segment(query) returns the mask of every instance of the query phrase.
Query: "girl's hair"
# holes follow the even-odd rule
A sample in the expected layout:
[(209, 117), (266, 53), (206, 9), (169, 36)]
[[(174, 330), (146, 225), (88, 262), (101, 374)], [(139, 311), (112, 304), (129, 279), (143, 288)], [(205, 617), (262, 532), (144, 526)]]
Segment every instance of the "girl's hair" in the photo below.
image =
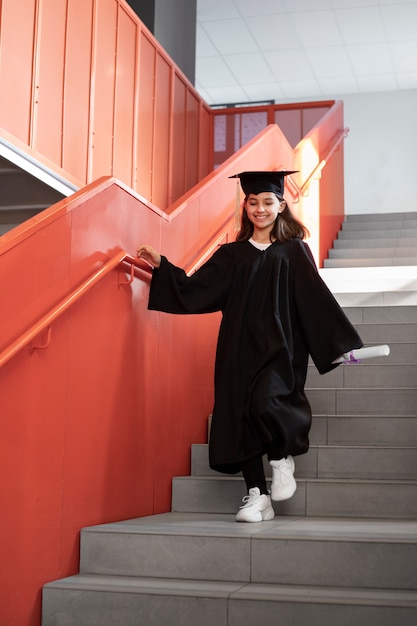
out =
[[(287, 203), (282, 212), (278, 214), (270, 233), (271, 242), (276, 241), (283, 243), (295, 238), (303, 239), (307, 238), (310, 234), (308, 230), (294, 215)], [(247, 196), (244, 201), (241, 219), (241, 225), (236, 237), (236, 241), (245, 241), (249, 240), (253, 233), (254, 227), (252, 223), (249, 219), (246, 210), (245, 205)], [(277, 196), (280, 203), (283, 199)]]

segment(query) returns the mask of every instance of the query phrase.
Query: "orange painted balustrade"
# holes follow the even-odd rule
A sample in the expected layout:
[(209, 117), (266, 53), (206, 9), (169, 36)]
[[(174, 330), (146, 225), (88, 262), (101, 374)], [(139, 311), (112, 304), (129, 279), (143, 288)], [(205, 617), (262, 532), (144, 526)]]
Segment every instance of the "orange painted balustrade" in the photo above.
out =
[(0, 139), (16, 147), (77, 187), (82, 187), (102, 176), (115, 176), (156, 204), (164, 209), (212, 170), (212, 119), (209, 107), (124, 0), (0, 0)]
[[(235, 180), (228, 177), (241, 170), (278, 168), (301, 169), (303, 173), (288, 177), (287, 196), (300, 217), (307, 197), (302, 195), (315, 184), (314, 168), (307, 171), (307, 158), (293, 150), (277, 126), (272, 124), (164, 212), (115, 178), (100, 179), (4, 235), (0, 240), (1, 337), (0, 342), (0, 388), (2, 435), (0, 446), (0, 477), (2, 557), (0, 572), (0, 622), (2, 626), (39, 626), (42, 584), (78, 572), (80, 527), (170, 510), (171, 477), (189, 473), (190, 444), (206, 441), (207, 417), (212, 407), (214, 354), (220, 315), (176, 316), (147, 311), (150, 272), (131, 266), (126, 255), (134, 255), (138, 243), (151, 243), (177, 264), (192, 270), (220, 243), (234, 238)], [(305, 149), (330, 151), (329, 142), (319, 145), (314, 136)], [(321, 161), (321, 154), (310, 161), (314, 167)]]
[(343, 102), (339, 100), (294, 148), (294, 160), (301, 173), (302, 185), (302, 215), (311, 232), (311, 238), (309, 242), (312, 249), (318, 266), (322, 267), (329, 250), (331, 248), (344, 219), (344, 159), (343, 142), (349, 130), (344, 127)]

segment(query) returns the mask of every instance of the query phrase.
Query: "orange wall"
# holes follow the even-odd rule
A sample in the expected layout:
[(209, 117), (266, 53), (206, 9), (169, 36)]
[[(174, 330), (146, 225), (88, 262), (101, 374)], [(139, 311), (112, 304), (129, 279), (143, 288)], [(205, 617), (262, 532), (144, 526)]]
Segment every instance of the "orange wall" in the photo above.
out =
[(311, 231), (312, 236), (309, 242), (317, 263), (321, 268), (344, 219), (344, 198), (343, 139), (348, 131), (344, 127), (343, 102), (339, 100), (297, 145), (294, 150), (294, 160), (300, 172), (301, 185), (305, 194), (300, 200), (300, 207), (299, 214)]
[(211, 133), (212, 120), (209, 108), (124, 0), (3, 0), (0, 4), (0, 94), (0, 136), (12, 143), (80, 188), (104, 175), (115, 176), (159, 206), (165, 208), (212, 169)]
[[(171, 476), (189, 473), (190, 444), (206, 441), (207, 417), (212, 407), (212, 381), (217, 315), (185, 317), (165, 316), (146, 310), (149, 274), (143, 273), (129, 285), (120, 285), (127, 272), (114, 270), (52, 325), (50, 346), (42, 351), (27, 347), (1, 368), (0, 387), (2, 427), (0, 473), (2, 557), (0, 571), (0, 622), (2, 626), (39, 626), (41, 588), (44, 583), (78, 571), (79, 530), (83, 526), (170, 510)], [(133, 254), (140, 241), (151, 241), (166, 248), (161, 230), (168, 221), (121, 184), (105, 179), (41, 214), (2, 238), (0, 249), (0, 281), (3, 298), (1, 310), (1, 351), (70, 291), (89, 277), (120, 247)], [(181, 242), (181, 221), (171, 223), (168, 237)], [(198, 219), (190, 229), (190, 238), (199, 239)], [(45, 342), (45, 333), (38, 339), (41, 344)], [(171, 357), (181, 353), (181, 360)]]

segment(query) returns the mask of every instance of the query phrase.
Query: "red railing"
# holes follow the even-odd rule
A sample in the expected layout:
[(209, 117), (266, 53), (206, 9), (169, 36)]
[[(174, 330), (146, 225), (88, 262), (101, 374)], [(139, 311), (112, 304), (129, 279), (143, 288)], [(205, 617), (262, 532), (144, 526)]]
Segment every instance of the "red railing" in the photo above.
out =
[(270, 124), (277, 124), (285, 136), (290, 145), (294, 148), (333, 106), (335, 101), (326, 101), (250, 106), (239, 106), (219, 108), (212, 111), (214, 118), (213, 132), (214, 140), (214, 161), (215, 167), (223, 162)]
[[(28, 329), (17, 339), (10, 344), (7, 349), (0, 352), (0, 368), (4, 365), (23, 348), (29, 344), (45, 330), (48, 329), (48, 344), (49, 344), (51, 324), (82, 297), (110, 272), (119, 265), (124, 262), (129, 264), (131, 268), (131, 282), (133, 278), (134, 267), (150, 273), (150, 268), (122, 250), (119, 250), (85, 281), (68, 295), (58, 304), (53, 306), (51, 310)], [(298, 201), (300, 197), (308, 196), (310, 182), (319, 176), (327, 161), (340, 145), (347, 133), (347, 129), (343, 130), (336, 139), (332, 146), (330, 146), (320, 162), (300, 186), (289, 176), (285, 183), (294, 189), (293, 197)], [(192, 273), (213, 254), (219, 245), (228, 241), (228, 236), (231, 229), (231, 216), (228, 216), (221, 226), (213, 241), (208, 243), (203, 251), (200, 250), (198, 259), (192, 262), (188, 269), (188, 273)], [(185, 207), (180, 205), (172, 216), (178, 215)], [(33, 346), (37, 347), (46, 348), (45, 343), (41, 346)], [(200, 188), (200, 193), (204, 193), (204, 188)], [(189, 199), (185, 206), (190, 207)], [(34, 218), (35, 222), (40, 218)]]
[(164, 209), (212, 170), (212, 115), (209, 107), (124, 0), (26, 0), (22, 3), (15, 0), (3, 0), (0, 4), (0, 136), (77, 187), (81, 187), (103, 176), (115, 176), (154, 203)]
[(121, 250), (107, 261), (90, 277), (61, 301), (61, 302), (53, 307), (49, 312), (36, 322), (17, 339), (10, 344), (7, 349), (3, 350), (0, 354), (0, 368), (3, 366), (24, 348), (30, 344), (46, 330), (48, 331), (48, 335), (47, 342), (42, 344), (33, 344), (31, 349), (44, 349), (49, 346), (51, 337), (51, 325), (72, 306), (108, 274), (122, 263), (128, 263), (131, 268), (131, 280), (120, 284), (130, 284), (134, 277), (134, 267), (150, 274), (150, 268), (122, 250)]

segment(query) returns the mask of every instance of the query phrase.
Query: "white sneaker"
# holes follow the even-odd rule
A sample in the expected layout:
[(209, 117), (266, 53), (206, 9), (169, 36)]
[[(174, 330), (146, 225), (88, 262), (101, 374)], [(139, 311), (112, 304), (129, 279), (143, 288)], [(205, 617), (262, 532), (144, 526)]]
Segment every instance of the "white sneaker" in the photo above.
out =
[(292, 497), (296, 490), (297, 485), (293, 475), (294, 474), (295, 466), (294, 460), (291, 455), (287, 457), (279, 460), (271, 460), (270, 463), (272, 471), (271, 499), (275, 501), (280, 501), (288, 499)]
[(243, 497), (244, 504), (241, 506), (236, 516), (236, 521), (243, 522), (254, 522), (269, 521), (275, 518), (275, 513), (273, 508), (272, 508), (270, 495), (261, 494), (258, 487), (253, 488), (249, 489), (249, 495)]

